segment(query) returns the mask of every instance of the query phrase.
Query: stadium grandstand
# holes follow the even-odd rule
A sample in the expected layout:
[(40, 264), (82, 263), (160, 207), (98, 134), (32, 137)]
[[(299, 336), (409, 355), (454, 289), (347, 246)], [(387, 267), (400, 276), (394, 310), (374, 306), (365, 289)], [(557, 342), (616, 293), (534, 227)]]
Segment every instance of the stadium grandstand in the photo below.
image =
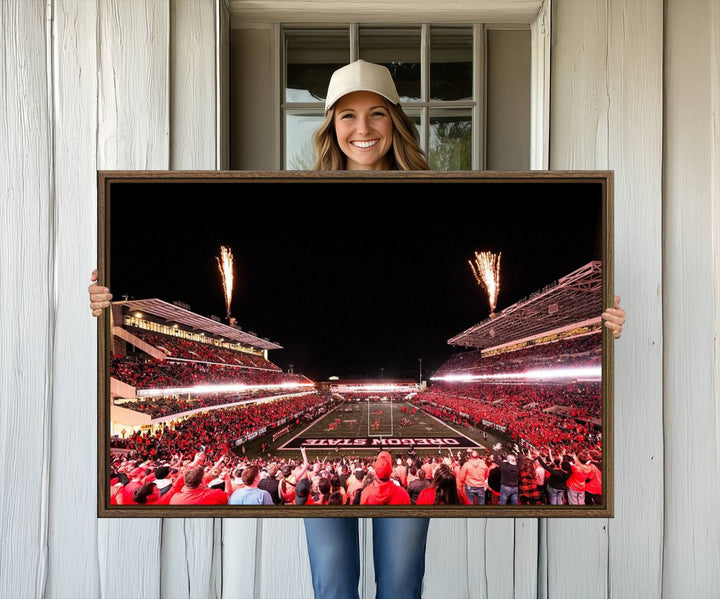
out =
[(565, 443), (598, 446), (602, 433), (601, 369), (602, 353), (602, 270), (600, 261), (593, 261), (448, 340), (448, 344), (468, 349), (451, 357), (433, 374), (428, 390), (413, 397), (413, 403), (446, 419), (507, 434), (509, 441), (533, 448)]
[[(283, 348), (279, 344), (245, 331), (236, 325), (226, 325), (216, 317), (206, 317), (193, 313), (188, 306), (179, 302), (173, 304), (157, 299), (113, 301), (111, 313), (112, 336), (110, 370), (111, 414), (111, 434), (115, 437), (116, 447), (124, 445), (120, 440), (132, 433), (144, 431), (152, 434), (169, 423), (175, 426), (184, 420), (215, 410), (236, 410), (273, 403), (273, 409), (285, 400), (293, 407), (287, 412), (298, 413), (298, 398), (317, 396), (314, 383), (302, 375), (285, 373), (269, 359), (269, 351)], [(238, 430), (237, 437), (252, 434), (253, 430)], [(266, 405), (263, 409), (266, 414), (274, 412)], [(287, 415), (280, 409), (278, 420)]]
[[(602, 263), (593, 261), (448, 340), (448, 344), (460, 349), (426, 381), (333, 379), (316, 383), (301, 375), (283, 371), (269, 359), (269, 352), (282, 346), (239, 328), (192, 313), (187, 306), (152, 300), (114, 302), (112, 307), (110, 504), (229, 503), (247, 485), (242, 473), (251, 465), (267, 505), (363, 505), (377, 481), (374, 461), (380, 449), (393, 453), (392, 481), (407, 490), (409, 503), (424, 504), (423, 492), (442, 468), (456, 479), (457, 505), (602, 503), (603, 422), (602, 379)], [(509, 489), (502, 479), (515, 458), (515, 497), (501, 494)], [(189, 488), (183, 477), (198, 468), (204, 473), (201, 486)], [(298, 483), (309, 478), (308, 489), (301, 498)]]
[(458, 334), (448, 341), (450, 345), (483, 349), (487, 352), (519, 347), (555, 335), (559, 338), (563, 336), (573, 336), (578, 328), (593, 327), (600, 324), (602, 308), (602, 270), (600, 261), (593, 261), (539, 290), (528, 297), (513, 304), (495, 315)]

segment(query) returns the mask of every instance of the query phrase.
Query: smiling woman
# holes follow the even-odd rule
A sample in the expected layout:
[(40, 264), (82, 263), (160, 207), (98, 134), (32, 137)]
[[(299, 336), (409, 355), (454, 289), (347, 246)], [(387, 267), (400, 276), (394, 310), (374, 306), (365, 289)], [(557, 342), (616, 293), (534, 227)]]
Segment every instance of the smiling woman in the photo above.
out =
[(358, 60), (335, 71), (331, 78), (325, 104), (325, 119), (313, 136), (317, 160), (312, 170), (429, 170), (429, 165), (419, 143), (419, 135), (413, 122), (400, 105), (398, 93), (389, 70), (383, 66)]
[[(389, 70), (384, 66), (358, 60), (335, 71), (331, 77), (326, 96), (324, 121), (313, 136), (316, 154), (315, 170), (430, 170), (429, 165), (419, 143), (419, 135), (413, 122), (400, 106), (398, 92)], [(399, 599), (420, 599), (425, 565), (425, 553), (429, 518), (373, 518), (373, 551), (377, 596)], [(360, 544), (357, 518), (304, 518), (315, 599), (357, 599), (360, 573)]]
[(374, 92), (357, 91), (344, 96), (338, 101), (334, 111), (334, 123), (337, 140), (341, 150), (346, 156), (346, 170), (388, 170), (388, 159), (386, 155), (392, 144), (392, 122), (384, 99)]

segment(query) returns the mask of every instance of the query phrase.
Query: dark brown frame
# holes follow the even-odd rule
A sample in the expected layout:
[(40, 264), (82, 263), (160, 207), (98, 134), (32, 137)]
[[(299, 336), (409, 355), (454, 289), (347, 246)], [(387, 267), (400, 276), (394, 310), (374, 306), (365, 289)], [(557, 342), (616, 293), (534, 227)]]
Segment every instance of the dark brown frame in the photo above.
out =
[[(613, 473), (613, 339), (604, 326), (602, 336), (602, 373), (603, 488), (605, 503), (599, 506), (428, 506), (363, 506), (359, 507), (337, 506), (275, 506), (271, 507), (231, 506), (128, 506), (109, 506), (107, 461), (109, 454), (109, 399), (110, 394), (109, 355), (111, 336), (109, 316), (102, 314), (98, 320), (98, 468), (97, 505), (99, 517), (410, 517), (595, 517), (606, 518), (614, 516)], [(540, 185), (548, 182), (573, 184), (587, 182), (600, 183), (602, 190), (602, 253), (603, 309), (613, 305), (613, 171), (570, 171), (448, 172), (442, 171), (396, 172), (198, 171), (98, 171), (98, 264), (100, 275), (99, 284), (107, 284), (110, 280), (110, 207), (114, 183), (237, 183), (249, 182), (310, 184), (379, 182), (395, 185), (410, 181), (443, 185), (449, 193), (454, 183), (530, 183)]]

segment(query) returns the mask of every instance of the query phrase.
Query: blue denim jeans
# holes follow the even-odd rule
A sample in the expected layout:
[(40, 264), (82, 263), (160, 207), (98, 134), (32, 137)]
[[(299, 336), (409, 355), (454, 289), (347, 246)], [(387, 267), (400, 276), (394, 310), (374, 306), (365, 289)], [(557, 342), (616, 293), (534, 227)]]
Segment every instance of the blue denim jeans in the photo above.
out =
[(519, 496), (519, 492), (518, 487), (509, 487), (501, 484), (499, 504), (504, 505), (509, 503), (513, 505), (518, 505)]
[[(425, 553), (429, 518), (373, 518), (373, 558), (376, 586), (376, 599), (420, 599), (425, 566)], [(359, 599), (360, 554), (358, 524), (358, 518), (326, 518), (305, 518), (304, 522), (312, 575), (312, 581), (315, 599)]]
[(476, 505), (475, 498), (477, 498), (477, 505), (485, 505), (485, 487), (473, 487), (466, 484), (465, 489), (467, 498), (471, 505)]

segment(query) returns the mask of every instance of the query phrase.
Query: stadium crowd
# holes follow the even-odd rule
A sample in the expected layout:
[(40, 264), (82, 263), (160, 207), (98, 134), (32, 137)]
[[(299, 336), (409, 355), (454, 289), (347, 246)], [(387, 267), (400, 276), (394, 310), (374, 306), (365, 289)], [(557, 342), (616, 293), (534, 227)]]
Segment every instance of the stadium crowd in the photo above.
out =
[(267, 505), (282, 506), (434, 505), (470, 506), (475, 505), (592, 505), (602, 503), (602, 456), (599, 451), (555, 452), (549, 447), (541, 450), (523, 450), (518, 445), (496, 445), (491, 450), (476, 448), (434, 456), (416, 457), (382, 451), (375, 457), (344, 456), (335, 459), (317, 458), (310, 462), (303, 447), (301, 460), (272, 456), (252, 458), (238, 457), (226, 452), (211, 460), (207, 451), (175, 453), (166, 459), (135, 459), (129, 456), (119, 457), (112, 462), (110, 476), (110, 505)]
[(285, 395), (287, 391), (283, 389), (265, 389), (261, 391), (254, 391), (243, 393), (220, 393), (204, 395), (191, 394), (185, 397), (181, 396), (151, 397), (135, 400), (118, 400), (115, 405), (138, 412), (149, 414), (153, 420), (168, 416), (181, 414), (188, 411), (211, 407), (239, 403)]
[(512, 372), (523, 372), (527, 370), (563, 367), (600, 363), (602, 334), (598, 332), (587, 335), (563, 339), (547, 343), (527, 346), (519, 349), (498, 352), (491, 355), (484, 355), (482, 349), (458, 353), (447, 360), (435, 373), (435, 377), (465, 374), (498, 374)]
[(151, 389), (179, 388), (205, 384), (227, 384), (272, 385), (287, 383), (309, 384), (310, 380), (301, 375), (287, 374), (281, 371), (256, 369), (206, 362), (184, 362), (163, 361), (148, 357), (146, 354), (135, 353), (126, 355), (113, 354), (110, 369), (111, 376), (140, 390)]
[(199, 361), (221, 363), (279, 371), (279, 367), (264, 358), (264, 357), (246, 352), (234, 350), (208, 342), (199, 342), (176, 336), (168, 335), (131, 326), (125, 326), (127, 331), (138, 338), (160, 350), (169, 357)]
[[(501, 430), (516, 442), (537, 447), (547, 445), (562, 447), (569, 445), (595, 443), (601, 436), (600, 427), (594, 422), (599, 422), (601, 407), (599, 383), (586, 384), (572, 383), (563, 385), (553, 384), (521, 384), (513, 385), (489, 383), (483, 383), (470, 386), (462, 386), (462, 394), (434, 390), (450, 388), (446, 386), (433, 386), (430, 390), (417, 394), (409, 401), (442, 420), (465, 426)], [(563, 412), (552, 411), (553, 406), (571, 406)]]
[(268, 402), (248, 404), (229, 408), (221, 408), (194, 414), (186, 418), (166, 422), (156, 428), (155, 432), (136, 430), (125, 436), (112, 436), (110, 446), (114, 448), (128, 450), (130, 458), (144, 461), (148, 459), (167, 458), (173, 455), (190, 453), (202, 446), (207, 456), (213, 458), (227, 455), (236, 439), (258, 433), (262, 429), (271, 430), (289, 421), (299, 424), (308, 419), (314, 418), (323, 413), (328, 398), (317, 393), (303, 396), (280, 399)]

